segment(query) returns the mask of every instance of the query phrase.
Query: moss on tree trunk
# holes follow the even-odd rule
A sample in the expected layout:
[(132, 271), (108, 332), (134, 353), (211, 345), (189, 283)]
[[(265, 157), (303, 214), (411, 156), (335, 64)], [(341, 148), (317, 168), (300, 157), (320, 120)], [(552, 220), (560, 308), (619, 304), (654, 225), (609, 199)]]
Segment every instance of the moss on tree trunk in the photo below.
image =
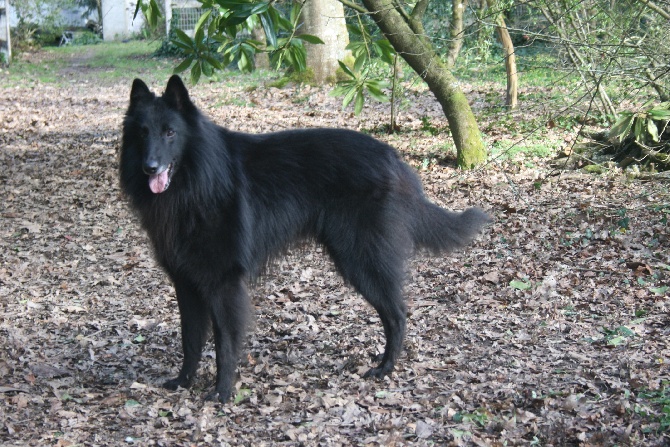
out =
[[(457, 151), (457, 160), (459, 167), (470, 169), (486, 160), (487, 153), (476, 120), (467, 100), (456, 79), (436, 53), (430, 43), (425, 37), (419, 18), (404, 14), (394, 7), (392, 0), (363, 0), (363, 4), (371, 14), (376, 23), (398, 53), (424, 80), (442, 107), (451, 129)], [(417, 2), (417, 7), (427, 5), (427, 0)]]

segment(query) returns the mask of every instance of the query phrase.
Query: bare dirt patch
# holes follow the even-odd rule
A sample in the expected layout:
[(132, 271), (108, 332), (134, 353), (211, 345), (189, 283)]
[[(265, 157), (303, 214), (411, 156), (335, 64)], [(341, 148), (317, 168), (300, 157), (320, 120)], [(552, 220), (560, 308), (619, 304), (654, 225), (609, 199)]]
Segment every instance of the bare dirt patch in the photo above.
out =
[[(457, 172), (447, 163), (422, 163), (449, 139), (445, 132), (433, 134), (421, 130), (424, 114), (438, 129), (447, 126), (429, 94), (417, 94), (399, 122), (406, 132), (392, 136), (377, 135), (395, 145), (420, 172), (430, 197), (452, 210), (481, 205), (496, 218), (481, 238), (465, 252), (439, 258), (417, 255), (408, 267), (407, 292), (410, 311), (405, 352), (392, 376), (381, 383), (360, 378), (383, 347), (381, 324), (363, 300), (342, 283), (328, 259), (317, 246), (287, 254), (253, 289), (255, 322), (240, 369), (236, 402), (222, 406), (201, 400), (215, 372), (211, 349), (193, 389), (170, 392), (159, 387), (180, 365), (179, 317), (172, 287), (154, 264), (145, 238), (118, 191), (117, 167), (120, 127), (133, 75), (114, 85), (73, 80), (68, 87), (3, 88), (0, 92), (0, 395), (0, 444), (7, 445), (400, 445), (668, 445), (662, 398), (668, 391), (670, 352), (668, 218), (669, 206), (667, 184), (635, 181), (619, 176), (592, 176), (576, 172), (547, 177), (541, 162), (492, 164), (474, 172)], [(385, 110), (371, 109), (358, 118), (339, 110), (339, 101), (318, 88), (258, 89), (247, 91), (229, 84), (203, 84), (192, 89), (194, 100), (218, 123), (244, 131), (259, 132), (304, 126), (329, 126), (372, 129), (386, 121)]]

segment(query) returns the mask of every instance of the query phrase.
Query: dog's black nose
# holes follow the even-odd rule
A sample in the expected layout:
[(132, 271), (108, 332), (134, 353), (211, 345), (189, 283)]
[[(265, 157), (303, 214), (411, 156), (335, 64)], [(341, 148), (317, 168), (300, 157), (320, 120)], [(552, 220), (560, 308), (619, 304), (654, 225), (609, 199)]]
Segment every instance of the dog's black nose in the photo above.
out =
[(146, 162), (143, 165), (143, 169), (144, 173), (148, 175), (152, 175), (157, 173), (159, 167), (159, 163), (155, 160), (144, 161)]

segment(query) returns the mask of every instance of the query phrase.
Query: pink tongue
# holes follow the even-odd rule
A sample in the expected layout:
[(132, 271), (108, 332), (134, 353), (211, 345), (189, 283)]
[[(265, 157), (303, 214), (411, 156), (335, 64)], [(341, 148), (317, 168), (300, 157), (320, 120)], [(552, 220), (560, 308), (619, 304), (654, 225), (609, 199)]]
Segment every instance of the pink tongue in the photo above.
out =
[(156, 194), (162, 193), (166, 189), (168, 182), (168, 168), (162, 172), (158, 174), (152, 175), (149, 178), (149, 186), (152, 192)]

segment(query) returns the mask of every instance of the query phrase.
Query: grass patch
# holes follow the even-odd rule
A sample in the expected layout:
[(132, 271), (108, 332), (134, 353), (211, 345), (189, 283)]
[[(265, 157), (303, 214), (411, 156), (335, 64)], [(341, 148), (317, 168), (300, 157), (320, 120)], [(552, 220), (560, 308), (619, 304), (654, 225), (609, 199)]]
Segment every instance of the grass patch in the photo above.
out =
[(639, 393), (640, 403), (634, 407), (634, 411), (650, 420), (655, 426), (647, 427), (647, 431), (667, 432), (670, 428), (670, 382), (664, 381), (658, 390), (650, 390)]
[(541, 143), (530, 141), (524, 141), (515, 144), (514, 142), (507, 140), (498, 140), (491, 147), (491, 157), (505, 159), (509, 160), (522, 158), (546, 158), (555, 155), (558, 148), (546, 142)]
[(2, 82), (4, 87), (33, 85), (37, 83), (64, 85), (81, 81), (102, 82), (109, 81), (130, 80), (135, 77), (141, 77), (150, 82), (167, 79), (178, 62), (173, 59), (152, 57), (160, 43), (138, 40), (126, 42), (106, 42), (93, 45), (73, 45), (61, 47), (46, 47), (35, 53), (24, 53), (15, 58), (11, 65), (5, 70), (6, 74)]

